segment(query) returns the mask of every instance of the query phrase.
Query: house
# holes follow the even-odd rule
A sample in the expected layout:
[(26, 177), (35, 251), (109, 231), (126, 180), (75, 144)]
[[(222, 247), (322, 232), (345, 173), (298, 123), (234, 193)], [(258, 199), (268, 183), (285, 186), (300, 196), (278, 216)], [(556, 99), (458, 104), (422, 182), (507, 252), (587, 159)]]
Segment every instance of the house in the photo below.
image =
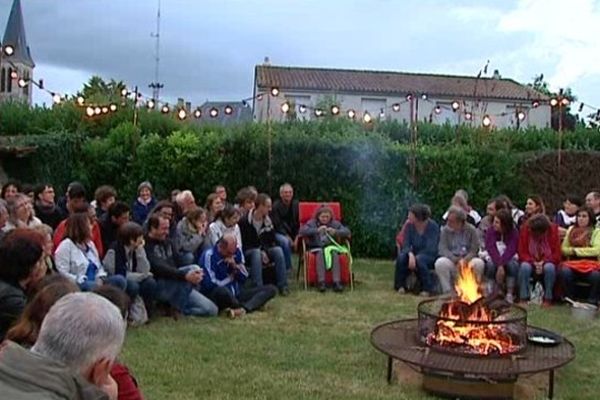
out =
[(410, 123), (416, 120), (440, 124), (463, 124), (501, 128), (517, 127), (550, 127), (551, 111), (548, 97), (511, 79), (501, 78), (497, 70), (492, 77), (462, 76), (380, 71), (273, 66), (267, 63), (255, 67), (253, 108), (255, 121), (281, 121), (291, 117), (305, 119), (313, 119), (326, 114), (336, 114), (342, 117), (352, 117), (369, 121), (377, 119), (396, 120)]
[(32, 95), (32, 85), (28, 84), (23, 87), (18, 82), (29, 82), (33, 77), (33, 70), (35, 66), (26, 38), (24, 23), (20, 0), (14, 0), (11, 9), (2, 42), (3, 48), (10, 47), (12, 54), (7, 54), (7, 51), (0, 52), (0, 101), (12, 100), (23, 101), (31, 105)]

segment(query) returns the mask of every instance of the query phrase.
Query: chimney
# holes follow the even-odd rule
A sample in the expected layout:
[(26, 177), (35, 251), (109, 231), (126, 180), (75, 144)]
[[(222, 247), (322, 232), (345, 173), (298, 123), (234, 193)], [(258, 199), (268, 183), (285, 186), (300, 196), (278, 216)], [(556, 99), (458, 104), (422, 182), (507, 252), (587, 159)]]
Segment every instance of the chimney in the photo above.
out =
[(190, 103), (189, 101), (185, 103), (185, 108), (188, 113), (191, 113), (191, 101)]
[(184, 99), (182, 98), (178, 98), (177, 101), (177, 107), (179, 108), (183, 108), (184, 104)]
[(263, 65), (268, 66), (272, 65), (271, 64), (270, 58), (267, 56), (265, 56), (264, 59)]
[(492, 79), (499, 79), (497, 80), (501, 79), (501, 76), (498, 69), (495, 69), (493, 75)]

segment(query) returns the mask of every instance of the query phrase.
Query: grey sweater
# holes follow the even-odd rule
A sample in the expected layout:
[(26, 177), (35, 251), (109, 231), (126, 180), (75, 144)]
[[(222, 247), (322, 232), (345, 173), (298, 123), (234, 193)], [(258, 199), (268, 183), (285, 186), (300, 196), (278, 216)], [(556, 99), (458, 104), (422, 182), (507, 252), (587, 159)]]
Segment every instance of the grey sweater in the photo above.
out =
[(439, 255), (442, 257), (446, 257), (455, 263), (462, 259), (468, 261), (477, 256), (480, 245), (477, 229), (469, 223), (465, 223), (463, 227), (460, 231), (452, 231), (447, 225), (441, 228), (441, 232), (439, 246)]

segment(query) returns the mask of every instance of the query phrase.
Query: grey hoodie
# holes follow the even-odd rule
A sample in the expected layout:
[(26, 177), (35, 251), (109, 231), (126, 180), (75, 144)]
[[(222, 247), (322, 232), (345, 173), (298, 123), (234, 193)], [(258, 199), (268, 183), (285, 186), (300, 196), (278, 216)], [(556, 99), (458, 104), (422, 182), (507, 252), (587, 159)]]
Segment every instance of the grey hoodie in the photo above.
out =
[(2, 399), (20, 400), (109, 400), (108, 396), (97, 387), (89, 383), (60, 363), (55, 362), (21, 347), (14, 342), (6, 341), (0, 347), (0, 395)]

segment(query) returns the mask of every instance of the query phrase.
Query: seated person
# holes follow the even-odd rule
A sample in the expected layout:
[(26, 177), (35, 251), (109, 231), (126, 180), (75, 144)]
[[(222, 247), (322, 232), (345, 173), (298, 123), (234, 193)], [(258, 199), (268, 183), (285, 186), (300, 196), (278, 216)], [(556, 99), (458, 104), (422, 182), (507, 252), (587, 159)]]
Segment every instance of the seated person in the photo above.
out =
[(106, 299), (92, 293), (69, 293), (57, 301), (50, 309), (45, 317), (34, 345), (30, 351), (10, 341), (0, 348), (0, 385), (4, 399), (118, 399), (118, 386), (110, 374), (111, 368), (121, 350), (125, 337), (126, 324), (117, 308)]
[(204, 252), (200, 260), (200, 264), (204, 270), (204, 275), (201, 286), (203, 294), (210, 298), (221, 310), (228, 310), (230, 317), (234, 318), (259, 309), (277, 294), (277, 288), (271, 284), (253, 288), (244, 288), (244, 283), (249, 275), (243, 263), (242, 253), (237, 245), (237, 241), (234, 235), (227, 232), (217, 243), (214, 247)]
[(141, 226), (134, 222), (127, 222), (120, 226), (116, 241), (114, 241), (104, 257), (104, 266), (109, 275), (119, 275), (125, 278), (127, 282), (126, 288), (126, 292), (132, 302), (135, 300), (136, 296), (140, 295), (144, 301), (147, 310), (150, 314), (154, 308), (154, 302), (157, 288), (157, 284), (150, 270), (150, 264), (146, 255), (144, 237), (143, 231)]
[(293, 198), (294, 194), (293, 187), (288, 183), (284, 183), (279, 189), (280, 198), (274, 202), (271, 217), (276, 230), (276, 238), (278, 245), (283, 249), (287, 269), (290, 270), (292, 267), (292, 258), (291, 260), (292, 251), (296, 246), (299, 227), (299, 202)]
[(434, 290), (430, 272), (433, 268), (437, 256), (440, 231), (438, 224), (431, 219), (431, 212), (428, 206), (421, 204), (416, 204), (410, 207), (408, 215), (408, 222), (405, 226), (404, 231), (402, 245), (396, 260), (394, 287), (400, 294), (406, 293), (406, 279), (411, 271), (415, 272), (421, 284), (421, 291), (420, 295), (427, 296)]
[(177, 211), (175, 217), (176, 221), (179, 221), (184, 218), (188, 211), (198, 208), (196, 204), (195, 198), (193, 194), (190, 190), (184, 190), (176, 196), (176, 200), (175, 202), (177, 206)]
[(207, 196), (206, 205), (207, 215), (209, 223), (214, 221), (218, 212), (223, 209), (225, 205), (223, 203), (220, 197), (216, 193), (212, 193)]
[(518, 223), (520, 219), (525, 213), (513, 204), (512, 200), (506, 195), (502, 194), (498, 196), (497, 195), (497, 199), (505, 204), (506, 208), (511, 212), (511, 215), (513, 219), (514, 224), (518, 227)]
[(535, 280), (542, 280), (544, 288), (544, 306), (550, 306), (552, 302), (554, 286), (556, 279), (556, 271), (561, 259), (561, 251), (558, 230), (558, 226), (550, 222), (548, 218), (542, 214), (535, 214), (528, 219), (521, 228), (519, 236), (518, 252), (520, 264), (518, 275), (519, 291), (519, 297), (521, 302), (529, 301), (530, 295), (530, 280), (533, 275)]
[(554, 222), (558, 225), (559, 229), (560, 238), (563, 239), (569, 227), (574, 225), (576, 221), (578, 211), (583, 204), (580, 198), (573, 195), (568, 195), (563, 204), (563, 208), (556, 213), (555, 217)]
[(56, 249), (55, 256), (55, 262), (58, 271), (79, 285), (81, 291), (91, 291), (97, 286), (107, 283), (114, 285), (123, 290), (126, 290), (126, 280), (123, 276), (115, 275), (108, 277), (101, 262), (95, 245), (91, 239), (91, 226), (88, 213), (76, 213), (69, 216), (66, 226), (66, 236)]
[(254, 187), (249, 186), (243, 188), (239, 190), (236, 196), (236, 208), (240, 210), (241, 216), (245, 216), (250, 211), (254, 208), (256, 200), (258, 193)]
[(542, 198), (537, 195), (532, 195), (527, 198), (525, 209), (525, 213), (520, 217), (516, 226), (520, 229), (527, 220), (533, 216), (540, 214), (545, 215), (546, 212), (545, 205)]
[(495, 281), (497, 285), (503, 285), (506, 280), (506, 300), (511, 304), (514, 300), (514, 291), (519, 265), (517, 255), (519, 232), (515, 226), (510, 210), (506, 209), (501, 209), (495, 213), (492, 227), (487, 230), (485, 236), (485, 248), (487, 255), (485, 262), (485, 275), (491, 282)]
[(202, 279), (203, 273), (201, 268), (197, 265), (180, 266), (180, 258), (175, 246), (168, 237), (170, 220), (155, 214), (148, 219), (148, 233), (146, 239), (145, 249), (150, 265), (152, 273), (157, 282), (157, 300), (169, 303), (175, 309), (184, 315), (201, 316), (215, 316), (219, 313), (217, 306), (195, 289)]
[(157, 200), (153, 196), (153, 189), (151, 183), (147, 181), (143, 181), (138, 187), (138, 196), (134, 202), (131, 208), (132, 212), (132, 220), (140, 225), (144, 225), (150, 213), (155, 207), (157, 204)]
[(113, 186), (107, 185), (103, 185), (98, 187), (95, 191), (94, 196), (96, 212), (96, 217), (100, 220), (104, 214), (108, 212), (110, 206), (116, 202), (117, 193)]
[[(100, 225), (98, 223), (94, 207), (90, 204), (86, 202), (75, 203), (69, 202), (70, 215), (74, 213), (87, 213), (92, 227), (92, 235), (91, 233), (92, 240), (100, 257), (102, 257), (104, 253), (104, 249), (102, 241)], [(53, 237), (54, 247), (56, 250), (64, 238), (66, 229), (67, 219), (60, 222), (55, 231)]]
[(46, 274), (46, 265), (43, 259), (43, 237), (40, 233), (27, 229), (18, 228), (8, 233), (0, 243), (0, 342), (3, 339), (8, 329), (23, 312), (29, 294), (37, 284)]
[(336, 242), (345, 239), (350, 238), (351, 234), (350, 230), (339, 221), (334, 219), (334, 215), (332, 209), (326, 206), (322, 206), (315, 212), (315, 217), (307, 222), (299, 231), (299, 235), (306, 238), (307, 245), (311, 252), (315, 253), (318, 291), (325, 292), (326, 288), (325, 276), (326, 270), (332, 270), (333, 286), (334, 292), (342, 292), (341, 276), (339, 254), (348, 250), (340, 245)]
[(18, 193), (7, 200), (8, 220), (4, 227), (2, 228), (5, 233), (16, 228), (32, 228), (38, 225), (41, 225), (41, 221), (36, 217), (34, 215), (32, 203), (30, 198), (24, 194)]
[(50, 184), (43, 184), (36, 187), (34, 194), (34, 211), (36, 216), (44, 223), (50, 226), (54, 230), (63, 218), (62, 214), (55, 202), (55, 192), (53, 186)]
[(109, 206), (108, 210), (100, 218), (99, 222), (103, 247), (106, 251), (111, 246), (113, 242), (117, 240), (117, 234), (119, 227), (128, 222), (129, 222), (130, 212), (129, 206), (123, 202), (117, 201)]
[(441, 286), (442, 294), (451, 293), (458, 271), (458, 266), (459, 262), (467, 262), (469, 267), (473, 269), (480, 283), (483, 279), (484, 267), (484, 261), (477, 257), (480, 246), (477, 230), (473, 225), (467, 222), (467, 215), (462, 207), (452, 206), (447, 210), (447, 224), (441, 228), (440, 239), (438, 249), (439, 258), (435, 262), (435, 271)]
[(43, 252), (44, 250), (43, 259), (46, 266), (48, 275), (55, 273), (58, 273), (54, 259), (53, 255), (54, 253), (54, 245), (52, 235), (53, 232), (51, 227), (45, 224), (41, 224), (41, 225), (34, 227), (33, 230), (43, 235), (44, 239)]
[(585, 205), (590, 208), (591, 208), (594, 213), (597, 227), (600, 227), (600, 191), (592, 191), (587, 194), (585, 198)]
[(560, 274), (565, 286), (565, 295), (574, 299), (575, 293), (575, 280), (585, 281), (590, 284), (590, 290), (588, 298), (588, 302), (592, 304), (597, 305), (599, 297), (600, 283), (600, 229), (595, 227), (595, 217), (593, 211), (588, 208), (581, 208), (576, 214), (576, 223), (569, 228), (562, 242), (562, 253), (566, 260), (562, 264)]
[[(467, 222), (475, 226), (477, 226), (481, 220), (481, 216), (476, 210), (472, 208), (468, 201), (469, 199), (468, 193), (463, 189), (458, 189), (455, 193), (451, 200), (451, 206), (461, 207), (465, 213), (467, 217)], [(447, 219), (447, 211), (442, 217), (445, 222)]]
[(238, 223), (241, 217), (240, 210), (231, 205), (227, 205), (225, 208), (217, 213), (216, 218), (209, 226), (208, 231), (208, 238), (209, 248), (213, 246), (227, 233), (231, 233), (236, 237), (236, 241), (238, 248), (242, 249), (242, 242), (240, 229)]
[(489, 201), (486, 208), (486, 216), (483, 217), (477, 226), (479, 235), (480, 242), (482, 245), (485, 241), (485, 235), (487, 230), (492, 227), (495, 215), (498, 211), (507, 207), (506, 203), (496, 198)]
[(287, 279), (287, 274), (283, 252), (277, 244), (275, 236), (275, 230), (269, 215), (272, 205), (270, 197), (265, 194), (259, 194), (256, 201), (255, 208), (240, 220), (239, 226), (241, 234), (244, 257), (250, 270), (250, 276), (252, 280), (257, 287), (263, 286), (263, 267), (272, 263), (274, 264), (277, 286), (281, 295), (286, 296), (289, 294)]
[(206, 239), (207, 221), (207, 215), (205, 210), (199, 207), (195, 207), (186, 211), (185, 216), (178, 222), (176, 229), (176, 236), (175, 241), (177, 245), (177, 249), (182, 258), (182, 264), (186, 265), (193, 264), (198, 258), (203, 250)]

